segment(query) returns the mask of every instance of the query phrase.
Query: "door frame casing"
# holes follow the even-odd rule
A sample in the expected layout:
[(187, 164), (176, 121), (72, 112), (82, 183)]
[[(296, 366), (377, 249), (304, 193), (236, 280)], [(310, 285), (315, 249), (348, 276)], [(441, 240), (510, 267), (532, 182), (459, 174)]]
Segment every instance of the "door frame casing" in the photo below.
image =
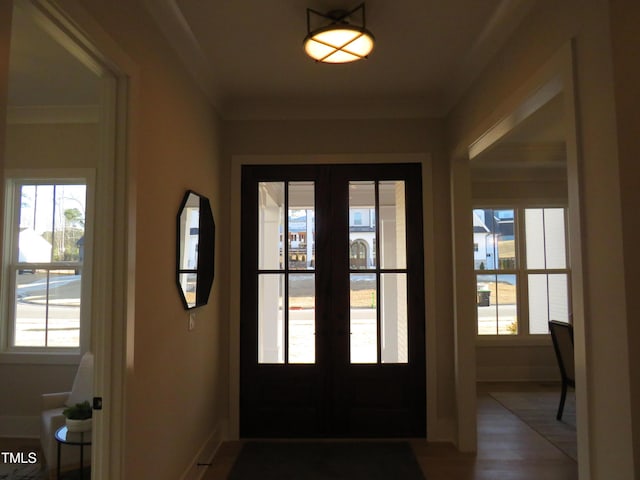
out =
[[(426, 409), (428, 439), (448, 440), (453, 429), (453, 425), (437, 418), (437, 379), (435, 326), (433, 321), (435, 310), (434, 292), (435, 284), (435, 273), (428, 266), (434, 263), (435, 253), (434, 249), (432, 163), (430, 155), (426, 153), (410, 154), (354, 154), (300, 155), (236, 155), (231, 158), (231, 187), (230, 210), (231, 223), (229, 235), (231, 239), (241, 239), (241, 201), (242, 165), (289, 165), (411, 163), (420, 163), (422, 168), (422, 202), (423, 218), (425, 314), (426, 384), (427, 388)], [(241, 249), (240, 242), (230, 242), (230, 275), (229, 336), (230, 348), (229, 371), (229, 406), (230, 424), (229, 435), (231, 439), (239, 439), (240, 405), (240, 311), (241, 273), (240, 269)]]
[(105, 239), (94, 250), (94, 272), (102, 272), (94, 279), (92, 305), (93, 312), (101, 312), (92, 319), (92, 348), (96, 357), (94, 390), (108, 407), (94, 417), (93, 442), (103, 447), (92, 449), (92, 479), (97, 480), (124, 477), (125, 445), (125, 394), (127, 367), (133, 368), (133, 328), (134, 276), (135, 220), (130, 213), (134, 210), (132, 154), (135, 150), (133, 131), (138, 117), (138, 110), (134, 100), (139, 86), (139, 67), (104, 30), (79, 2), (69, 2), (62, 5), (54, 0), (14, 0), (51, 27), (50, 33), (55, 36), (84, 64), (104, 80), (103, 101), (107, 106), (100, 120), (108, 125), (101, 134), (102, 153), (99, 160), (99, 168), (102, 172), (97, 184), (103, 193), (96, 197), (96, 204), (104, 204), (95, 214), (105, 216), (105, 222), (96, 223), (94, 235)]

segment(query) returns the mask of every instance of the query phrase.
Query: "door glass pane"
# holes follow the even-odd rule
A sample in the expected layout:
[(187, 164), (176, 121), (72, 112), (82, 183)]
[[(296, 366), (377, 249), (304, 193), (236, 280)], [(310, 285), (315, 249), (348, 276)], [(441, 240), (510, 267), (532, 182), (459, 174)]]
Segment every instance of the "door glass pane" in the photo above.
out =
[(382, 363), (408, 363), (408, 337), (407, 304), (407, 279), (406, 274), (397, 274), (381, 274), (381, 359)]
[(381, 181), (379, 185), (380, 251), (381, 261), (381, 268), (392, 269), (401, 269), (406, 268), (406, 224), (405, 201), (405, 185), (404, 181)]
[(529, 289), (529, 312), (530, 334), (548, 334), (548, 320), (556, 320), (568, 322), (569, 319), (568, 310), (569, 301), (568, 296), (568, 278), (567, 274), (530, 274), (528, 277)]
[(517, 310), (517, 275), (492, 275), (482, 274), (477, 276), (477, 301), (478, 335), (514, 335), (518, 333)]
[(376, 267), (376, 256), (375, 252), (376, 238), (375, 223), (376, 219), (375, 206), (375, 184), (373, 181), (357, 182), (349, 182), (349, 243), (350, 269), (367, 269)]
[(261, 270), (280, 270), (284, 268), (283, 255), (283, 236), (285, 225), (284, 217), (285, 213), (284, 198), (284, 182), (260, 182), (258, 186), (258, 220), (259, 224), (258, 233), (258, 246), (259, 250), (258, 259), (258, 268)]
[(350, 274), (350, 352), (351, 363), (377, 363), (377, 308), (376, 301), (377, 295), (376, 274)]
[(315, 363), (315, 274), (290, 274), (289, 279), (289, 363)]
[(258, 282), (258, 363), (284, 363), (284, 278), (284, 274), (260, 274)]
[(288, 241), (289, 269), (296, 269), (306, 270), (315, 268), (315, 231), (314, 182), (292, 182), (289, 184), (288, 211)]

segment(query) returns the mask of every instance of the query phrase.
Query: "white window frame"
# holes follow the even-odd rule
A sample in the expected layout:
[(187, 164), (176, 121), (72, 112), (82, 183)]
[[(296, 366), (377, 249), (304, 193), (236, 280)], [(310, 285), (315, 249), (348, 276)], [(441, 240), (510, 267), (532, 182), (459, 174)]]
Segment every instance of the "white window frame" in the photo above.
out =
[[(472, 209), (514, 210), (514, 223), (516, 264), (516, 269), (492, 270), (484, 270), (474, 269), (474, 280), (480, 272), (501, 275), (515, 275), (517, 283), (517, 320), (518, 330), (516, 334), (479, 334), (477, 316), (475, 325), (477, 343), (484, 345), (524, 344), (531, 345), (547, 345), (550, 340), (550, 334), (531, 334), (529, 324), (529, 291), (528, 278), (529, 274), (567, 274), (568, 302), (569, 314), (571, 314), (571, 271), (569, 263), (570, 258), (568, 244), (568, 210), (566, 204), (555, 202), (531, 202), (521, 201), (503, 202), (485, 202), (474, 204)], [(525, 209), (550, 209), (552, 208), (562, 208), (564, 212), (566, 264), (564, 269), (529, 269), (526, 263), (526, 240)]]
[[(79, 355), (90, 350), (92, 298), (93, 235), (95, 208), (95, 169), (29, 169), (27, 170), (6, 170), (5, 175), (5, 216), (3, 229), (2, 276), (2, 288), (0, 292), (1, 303), (3, 307), (0, 313), (0, 361), (35, 363), (43, 362), (52, 363), (75, 363)], [(15, 273), (20, 266), (18, 262), (18, 238), (19, 230), (16, 226), (19, 220), (20, 186), (27, 184), (86, 184), (85, 238), (82, 269), (80, 320), (80, 339), (78, 347), (55, 347), (13, 346), (10, 342), (14, 330), (15, 288)], [(57, 264), (46, 264), (47, 268), (55, 267)], [(63, 262), (60, 266), (69, 266)]]

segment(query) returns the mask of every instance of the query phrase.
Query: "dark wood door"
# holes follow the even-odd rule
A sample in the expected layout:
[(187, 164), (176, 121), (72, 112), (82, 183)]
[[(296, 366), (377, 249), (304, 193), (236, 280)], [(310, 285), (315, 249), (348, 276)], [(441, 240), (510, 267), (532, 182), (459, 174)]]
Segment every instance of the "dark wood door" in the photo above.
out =
[(240, 433), (244, 437), (422, 437), (426, 435), (426, 395), (421, 172), (419, 164), (395, 165), (245, 166), (242, 173), (242, 253)]

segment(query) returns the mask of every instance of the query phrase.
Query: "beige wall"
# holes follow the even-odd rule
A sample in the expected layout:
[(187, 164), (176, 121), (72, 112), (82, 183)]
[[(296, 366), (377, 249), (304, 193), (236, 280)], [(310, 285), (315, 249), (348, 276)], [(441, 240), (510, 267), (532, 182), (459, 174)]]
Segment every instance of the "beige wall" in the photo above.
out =
[(41, 394), (70, 391), (77, 368), (77, 364), (71, 365), (14, 364), (10, 363), (0, 363), (0, 378), (2, 378), (3, 389), (0, 395), (0, 426), (2, 435), (11, 436), (25, 436), (39, 437), (39, 426), (41, 407)]
[(511, 180), (507, 180), (499, 182), (472, 182), (472, 197), (475, 204), (485, 204), (494, 202), (499, 205), (507, 204), (514, 201), (519, 202), (530, 202), (533, 204), (540, 202), (550, 202), (553, 204), (566, 204), (567, 194), (567, 185), (566, 180), (562, 181), (543, 181), (529, 180), (525, 181)]
[(478, 342), (476, 353), (477, 377), (478, 381), (490, 382), (495, 381), (559, 381), (560, 377), (552, 345), (519, 345), (515, 342), (489, 345)]
[[(190, 78), (139, 2), (106, 2), (98, 0), (75, 1), (74, 11), (84, 9), (117, 44), (134, 66), (135, 74), (131, 81), (131, 126), (133, 149), (129, 158), (131, 181), (129, 212), (135, 240), (130, 267), (135, 281), (129, 330), (130, 352), (125, 391), (124, 478), (177, 479), (188, 470), (210, 437), (220, 436), (227, 414), (227, 356), (225, 303), (228, 296), (224, 255), (227, 214), (224, 200), (228, 194), (219, 150), (218, 121), (206, 98)], [(197, 310), (195, 331), (188, 331), (188, 313), (183, 309), (175, 282), (176, 236), (176, 214), (186, 189), (192, 189), (210, 198), (217, 226), (216, 276), (209, 304)]]
[(380, 153), (420, 153), (433, 150), (441, 151), (443, 129), (441, 120), (381, 120), (319, 120), (227, 121), (224, 125), (224, 144), (227, 155), (317, 154)]
[(625, 275), (625, 293), (627, 309), (628, 342), (630, 354), (631, 376), (631, 403), (633, 407), (631, 418), (634, 435), (633, 441), (636, 472), (640, 471), (640, 367), (640, 322), (640, 304), (637, 300), (640, 289), (640, 228), (640, 216), (637, 209), (640, 204), (640, 137), (638, 133), (640, 129), (640, 63), (637, 56), (640, 49), (640, 38), (637, 27), (640, 16), (640, 3), (623, 0), (610, 0), (616, 107), (617, 111), (617, 125), (623, 230), (623, 240)]
[(579, 422), (580, 478), (634, 478), (631, 449), (629, 378), (629, 360), (626, 341), (627, 317), (622, 249), (622, 226), (620, 214), (620, 181), (616, 160), (617, 156), (607, 2), (595, 0), (558, 2), (547, 0), (540, 2), (520, 27), (512, 40), (487, 68), (449, 118), (452, 151), (459, 153), (516, 105), (508, 103), (552, 56), (573, 39), (575, 43), (575, 53), (579, 132), (579, 178), (569, 177), (570, 185), (579, 185), (581, 190), (583, 267), (586, 274), (584, 278), (584, 313), (576, 317), (578, 343), (576, 347), (579, 378), (579, 416), (585, 420)]
[(93, 168), (97, 166), (99, 135), (97, 124), (10, 124), (7, 129), (7, 144), (5, 156), (5, 169), (56, 168)]

